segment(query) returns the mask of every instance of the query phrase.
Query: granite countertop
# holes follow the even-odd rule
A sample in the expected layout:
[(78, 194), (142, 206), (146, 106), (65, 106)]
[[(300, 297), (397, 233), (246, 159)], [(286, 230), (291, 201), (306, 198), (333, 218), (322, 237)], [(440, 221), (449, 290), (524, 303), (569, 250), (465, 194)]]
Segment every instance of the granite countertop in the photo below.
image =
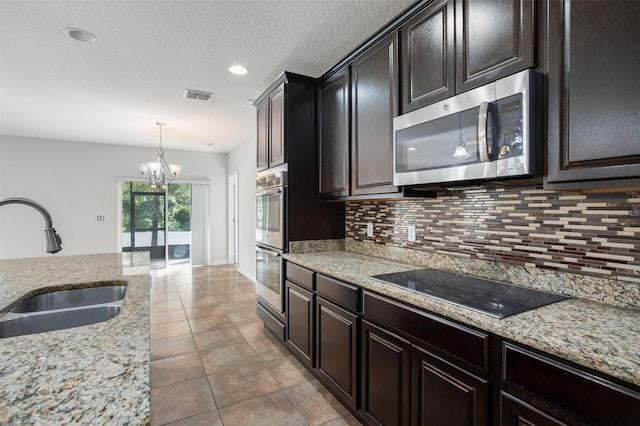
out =
[(147, 424), (150, 418), (149, 347), (149, 261), (147, 253), (114, 253), (107, 254), (68, 256), (57, 256), (0, 261), (0, 316), (28, 295), (42, 293), (54, 289), (95, 286), (106, 281), (126, 281), (127, 289), (122, 309), (116, 317), (108, 321), (81, 327), (0, 339), (0, 424)]
[(327, 251), (323, 252), (284, 255), (285, 259), (318, 272), (356, 285), (475, 327), (523, 344), (636, 385), (640, 384), (640, 310), (617, 307), (578, 298), (569, 299), (502, 319), (496, 318), (399, 287), (372, 279), (372, 275), (426, 268), (418, 266), (346, 251)]

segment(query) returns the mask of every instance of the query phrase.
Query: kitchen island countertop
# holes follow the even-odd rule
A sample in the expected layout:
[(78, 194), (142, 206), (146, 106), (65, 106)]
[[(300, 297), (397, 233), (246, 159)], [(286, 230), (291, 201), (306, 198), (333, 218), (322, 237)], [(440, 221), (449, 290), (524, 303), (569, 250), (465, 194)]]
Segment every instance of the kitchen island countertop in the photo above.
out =
[(640, 384), (640, 311), (612, 306), (578, 298), (568, 299), (502, 319), (496, 318), (371, 278), (372, 275), (420, 269), (424, 267), (346, 251), (329, 251), (298, 254), (284, 254), (285, 259), (315, 271), (359, 286), (363, 288), (495, 334), (636, 385)]
[(6, 312), (19, 301), (30, 295), (58, 289), (94, 286), (110, 281), (127, 281), (127, 290), (121, 312), (114, 319), (92, 325), (41, 333), (0, 339), (0, 424), (67, 424), (72, 423), (95, 424), (148, 424), (150, 419), (149, 346), (149, 264), (148, 253), (114, 253), (104, 254), (0, 260), (0, 315)]

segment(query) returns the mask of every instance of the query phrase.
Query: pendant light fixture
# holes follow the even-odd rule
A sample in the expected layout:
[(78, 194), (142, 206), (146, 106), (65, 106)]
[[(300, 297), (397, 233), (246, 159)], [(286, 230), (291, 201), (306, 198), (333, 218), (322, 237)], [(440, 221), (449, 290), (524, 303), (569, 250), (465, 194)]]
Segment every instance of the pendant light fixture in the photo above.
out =
[(176, 176), (180, 173), (182, 166), (175, 164), (168, 164), (165, 158), (165, 152), (162, 146), (162, 127), (166, 124), (163, 122), (155, 122), (159, 127), (160, 140), (158, 149), (155, 152), (157, 157), (155, 162), (151, 162), (137, 165), (138, 169), (143, 176), (148, 179), (153, 189), (160, 185), (164, 188), (167, 184), (171, 183)]

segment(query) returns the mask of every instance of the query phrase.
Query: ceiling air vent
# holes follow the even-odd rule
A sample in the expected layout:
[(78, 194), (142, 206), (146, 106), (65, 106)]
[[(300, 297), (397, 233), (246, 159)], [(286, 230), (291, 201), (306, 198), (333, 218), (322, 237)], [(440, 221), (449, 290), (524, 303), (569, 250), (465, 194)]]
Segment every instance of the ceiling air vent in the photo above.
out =
[(208, 101), (210, 97), (214, 93), (202, 91), (190, 89), (185, 89), (185, 97), (188, 99), (195, 99), (204, 101)]

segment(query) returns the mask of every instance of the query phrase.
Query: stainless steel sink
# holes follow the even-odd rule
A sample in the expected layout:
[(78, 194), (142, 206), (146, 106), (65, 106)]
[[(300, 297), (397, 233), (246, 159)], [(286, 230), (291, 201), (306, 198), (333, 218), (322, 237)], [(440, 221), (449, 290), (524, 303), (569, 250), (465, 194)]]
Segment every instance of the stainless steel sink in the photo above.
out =
[(70, 309), (65, 309), (49, 311), (42, 311), (35, 313), (21, 314), (9, 313), (0, 319), (0, 338), (39, 333), (88, 325), (108, 320), (118, 315), (121, 309), (121, 303), (109, 304)]
[(105, 286), (58, 291), (37, 295), (26, 299), (3, 316), (0, 317), (0, 338), (4, 338), (71, 328), (93, 324), (109, 320), (117, 316), (121, 310), (127, 287), (122, 285)]
[(37, 295), (26, 299), (17, 306), (11, 310), (11, 312), (20, 313), (55, 310), (76, 307), (108, 303), (123, 300), (126, 292), (126, 286), (120, 285), (113, 285), (109, 286), (96, 287), (58, 291)]

